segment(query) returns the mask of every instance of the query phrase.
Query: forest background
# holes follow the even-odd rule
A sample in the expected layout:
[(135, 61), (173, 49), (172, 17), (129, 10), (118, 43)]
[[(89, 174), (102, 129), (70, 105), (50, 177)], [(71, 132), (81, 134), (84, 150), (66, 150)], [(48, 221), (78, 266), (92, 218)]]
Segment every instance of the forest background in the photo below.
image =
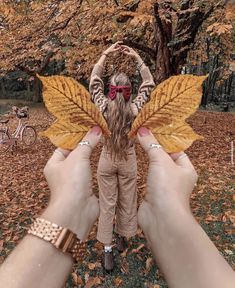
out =
[[(103, 1), (85, 0), (52, 0), (48, 1), (40, 0), (35, 1), (29, 0), (1, 0), (0, 13), (0, 98), (22, 99), (37, 102), (41, 102), (41, 85), (35, 73), (46, 75), (62, 74), (71, 76), (87, 86), (92, 67), (106, 47), (115, 41), (120, 40), (138, 51), (150, 68), (157, 84), (174, 74), (189, 73), (200, 75), (209, 73), (209, 77), (204, 87), (204, 93), (202, 103), (205, 107), (210, 101), (216, 104), (221, 103), (225, 111), (232, 107), (235, 99), (235, 23), (234, 19), (235, 11), (235, 0), (208, 1), (196, 0), (162, 0), (158, 1), (150, 0), (146, 1), (136, 0), (107, 0)], [(105, 76), (108, 78), (113, 72), (118, 70), (127, 71), (132, 77), (133, 82), (138, 84), (139, 78), (135, 63), (130, 59), (119, 56), (110, 57)]]

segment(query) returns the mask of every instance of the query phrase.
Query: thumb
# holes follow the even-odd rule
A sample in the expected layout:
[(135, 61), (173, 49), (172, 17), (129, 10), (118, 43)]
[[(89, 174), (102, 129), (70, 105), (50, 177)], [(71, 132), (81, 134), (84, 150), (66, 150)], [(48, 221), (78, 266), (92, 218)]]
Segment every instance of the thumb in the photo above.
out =
[(160, 164), (165, 164), (173, 161), (168, 154), (164, 151), (162, 147), (157, 148), (151, 148), (151, 144), (159, 144), (157, 140), (154, 136), (147, 128), (143, 127), (141, 127), (138, 131), (137, 135), (141, 146), (147, 153), (151, 162), (156, 162)]
[(48, 163), (50, 163), (50, 164), (64, 161), (70, 153), (70, 152), (71, 151), (67, 150), (61, 148), (57, 148), (54, 152), (50, 159), (49, 158)]
[(82, 141), (86, 141), (88, 145), (79, 145), (70, 153), (69, 157), (73, 157), (77, 159), (89, 159), (92, 151), (96, 145), (97, 145), (100, 140), (102, 135), (102, 131), (100, 127), (98, 126), (94, 126), (86, 135), (82, 140)]

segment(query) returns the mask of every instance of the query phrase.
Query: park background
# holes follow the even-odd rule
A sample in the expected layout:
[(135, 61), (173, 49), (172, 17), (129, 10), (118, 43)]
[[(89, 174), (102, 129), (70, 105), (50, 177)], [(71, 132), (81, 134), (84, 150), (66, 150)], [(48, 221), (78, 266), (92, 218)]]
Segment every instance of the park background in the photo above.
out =
[[(158, 1), (124, 0), (85, 0), (48, 0), (22, 0), (8, 1), (0, 0), (0, 113), (5, 113), (13, 104), (30, 106), (30, 123), (39, 131), (47, 129), (54, 119), (46, 110), (42, 102), (42, 85), (36, 75), (66, 75), (74, 78), (87, 87), (93, 66), (107, 47), (119, 40), (138, 51), (150, 69), (157, 85), (172, 75), (182, 74), (209, 75), (203, 87), (203, 95), (200, 110), (188, 120), (191, 125), (200, 135), (204, 136), (204, 141), (197, 142), (187, 151), (199, 175), (199, 182), (192, 195), (192, 209), (197, 219), (229, 263), (234, 266), (234, 239), (232, 230), (235, 220), (233, 212), (235, 183), (232, 150), (235, 132), (235, 1), (167, 0)], [(53, 145), (41, 137), (31, 149), (19, 146), (19, 148), (0, 157), (0, 262), (2, 262), (26, 232), (33, 217), (42, 211), (48, 203), (49, 191), (42, 172), (46, 162), (54, 149)], [(82, 267), (75, 267), (65, 287), (140, 287), (159, 288), (167, 286), (161, 273), (155, 264), (141, 231), (131, 240), (129, 248), (122, 254), (117, 256), (117, 265), (112, 275), (106, 275), (101, 268), (101, 244), (95, 241), (96, 225), (90, 236), (88, 255)], [(130, 76), (136, 92), (140, 81), (140, 76), (132, 59), (120, 55), (109, 56), (104, 77), (107, 82), (114, 71), (126, 71)], [(148, 161), (141, 148), (137, 144), (138, 166), (138, 194), (140, 203), (144, 195)], [(93, 153), (92, 164), (94, 183), (94, 190), (97, 195), (96, 170), (101, 148), (100, 144)], [(10, 124), (13, 128), (16, 123), (13, 119)]]

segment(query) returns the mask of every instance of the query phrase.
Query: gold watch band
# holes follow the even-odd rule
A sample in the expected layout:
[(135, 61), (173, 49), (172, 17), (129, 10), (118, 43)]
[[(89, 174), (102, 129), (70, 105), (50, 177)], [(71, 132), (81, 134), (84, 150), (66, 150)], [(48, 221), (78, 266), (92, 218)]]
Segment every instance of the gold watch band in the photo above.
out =
[(78, 239), (75, 233), (68, 229), (62, 227), (47, 220), (40, 218), (36, 218), (28, 231), (28, 234), (31, 234), (51, 243), (53, 245), (58, 249), (65, 253), (70, 253), (73, 258), (76, 262), (80, 262), (83, 260), (86, 250), (86, 243)]

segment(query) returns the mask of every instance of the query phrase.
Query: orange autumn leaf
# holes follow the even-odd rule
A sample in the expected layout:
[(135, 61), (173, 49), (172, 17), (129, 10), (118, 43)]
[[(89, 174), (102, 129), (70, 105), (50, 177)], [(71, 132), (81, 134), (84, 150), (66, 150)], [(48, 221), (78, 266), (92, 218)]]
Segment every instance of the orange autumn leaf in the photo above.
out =
[(88, 263), (88, 266), (89, 270), (94, 270), (96, 268), (96, 264), (94, 263)]
[(153, 135), (157, 138), (160, 144), (164, 147), (165, 151), (169, 153), (178, 152), (185, 150), (192, 145), (194, 141), (203, 139), (204, 138), (193, 131), (193, 130), (187, 123), (182, 121), (182, 122), (175, 123), (163, 126), (160, 126), (152, 129), (152, 131)]
[(46, 131), (40, 133), (39, 135), (41, 136), (48, 137), (53, 144), (57, 147), (58, 147), (69, 150), (73, 150), (77, 145), (83, 138), (88, 131), (87, 127), (70, 123), (67, 123), (60, 120), (58, 122), (58, 120), (52, 124)]
[(119, 287), (123, 282), (122, 278), (120, 277), (118, 277), (114, 279), (114, 281), (115, 287)]
[(178, 152), (187, 149), (195, 140), (203, 138), (194, 132), (191, 127), (184, 121), (195, 112), (201, 102), (202, 90), (202, 83), (208, 76), (179, 75), (181, 76), (174, 76), (168, 79), (156, 87), (156, 88), (152, 93), (150, 102), (147, 103), (136, 118), (132, 126), (129, 136), (131, 137), (135, 135), (140, 127), (146, 127), (150, 129), (161, 145), (165, 148), (168, 153)]
[(98, 277), (90, 277), (87, 282), (85, 286), (83, 287), (88, 288), (96, 287), (101, 284), (101, 279)]
[(44, 77), (38, 76), (43, 84), (43, 99), (48, 110), (58, 119), (48, 130), (44, 131), (41, 135), (48, 137), (52, 142), (54, 144), (58, 147), (73, 150), (89, 130), (92, 127), (96, 125), (100, 126), (103, 131), (104, 135), (109, 136), (110, 132), (106, 122), (98, 108), (91, 102), (91, 98), (89, 93), (83, 86), (73, 79), (69, 77), (57, 76)]
[(81, 276), (78, 275), (74, 272), (71, 274), (75, 285), (84, 285), (84, 283), (81, 277)]

